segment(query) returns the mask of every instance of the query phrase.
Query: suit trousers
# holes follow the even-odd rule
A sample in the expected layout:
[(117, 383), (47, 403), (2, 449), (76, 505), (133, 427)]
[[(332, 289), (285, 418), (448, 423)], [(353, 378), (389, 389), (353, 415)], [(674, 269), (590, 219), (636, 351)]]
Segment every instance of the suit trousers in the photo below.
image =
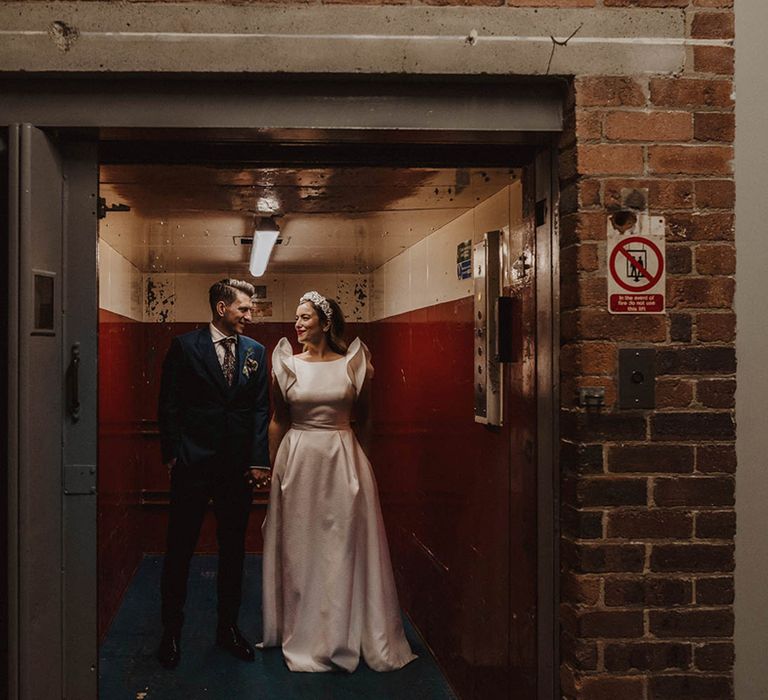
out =
[(179, 631), (183, 624), (190, 561), (196, 546), (209, 501), (212, 499), (216, 518), (219, 553), (217, 584), (219, 625), (236, 624), (241, 600), (245, 537), (253, 492), (242, 473), (247, 468), (233, 469), (224, 463), (212, 463), (189, 465), (178, 463), (172, 469), (167, 545), (161, 581), (162, 623), (165, 628)]

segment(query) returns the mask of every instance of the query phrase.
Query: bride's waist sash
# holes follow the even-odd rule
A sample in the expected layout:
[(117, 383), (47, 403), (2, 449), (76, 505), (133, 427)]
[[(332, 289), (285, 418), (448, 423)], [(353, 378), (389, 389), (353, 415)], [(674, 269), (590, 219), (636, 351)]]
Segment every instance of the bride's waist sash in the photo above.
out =
[(291, 430), (306, 431), (346, 431), (351, 429), (351, 425), (349, 422), (321, 424), (319, 423), (311, 423), (293, 422), (290, 427)]

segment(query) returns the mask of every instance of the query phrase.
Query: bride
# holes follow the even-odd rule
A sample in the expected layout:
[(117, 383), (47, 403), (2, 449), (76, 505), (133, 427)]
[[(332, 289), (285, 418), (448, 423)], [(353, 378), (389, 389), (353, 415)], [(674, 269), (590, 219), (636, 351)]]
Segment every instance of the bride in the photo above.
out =
[(352, 429), (351, 416), (356, 408), (356, 431), (365, 423), (368, 392), (373, 369), (367, 347), (357, 338), (347, 347), (342, 338), (345, 322), (339, 304), (313, 291), (301, 297), (296, 313), (296, 333), (305, 351), (294, 356), (289, 341), (282, 337), (273, 354), (273, 394), (276, 408), (269, 428), (270, 452), (274, 466), (268, 511), (264, 523), (263, 595), (264, 625), (263, 647), (281, 646), (287, 666), (293, 671), (355, 671), (361, 655), (370, 668), (379, 671), (397, 670), (416, 658), (404, 635), (375, 480), (369, 462)]

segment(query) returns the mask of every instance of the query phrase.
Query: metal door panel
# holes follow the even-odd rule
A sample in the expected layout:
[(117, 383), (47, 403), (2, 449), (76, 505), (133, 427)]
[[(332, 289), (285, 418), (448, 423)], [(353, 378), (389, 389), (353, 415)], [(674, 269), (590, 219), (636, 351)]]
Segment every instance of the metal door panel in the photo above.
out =
[[(64, 300), (63, 361), (68, 382), (63, 430), (63, 570), (63, 668), (64, 697), (73, 700), (85, 700), (97, 697), (97, 605), (96, 522), (97, 388), (97, 349), (96, 334), (98, 318), (96, 279), (98, 169), (96, 143), (66, 143), (61, 145), (64, 167)], [(75, 398), (72, 360), (74, 347), (78, 352), (77, 390)], [(78, 402), (77, 417), (72, 414), (72, 403), (76, 397)]]
[[(68, 498), (62, 490), (69, 472), (95, 467), (96, 405), (96, 308), (95, 269), (97, 169), (95, 147), (66, 146), (62, 151), (45, 133), (29, 125), (9, 127), (9, 235), (8, 239), (9, 299), (8, 395), (9, 433), (8, 515), (9, 529), (9, 698), (27, 700), (70, 698), (85, 700), (96, 697), (95, 564), (95, 495), (89, 487)], [(80, 420), (74, 422), (67, 412), (64, 366), (75, 337), (81, 342)], [(65, 276), (68, 266), (72, 282), (69, 291)]]
[[(17, 132), (18, 163), (11, 165), (17, 167), (18, 193), (18, 319), (18, 511), (18, 670), (19, 698), (62, 698), (61, 539), (61, 517), (62, 365), (61, 361), (62, 239), (62, 169), (59, 155), (42, 132), (25, 124)], [(35, 318), (35, 279), (43, 276), (53, 280), (52, 317), (42, 330), (39, 316)]]

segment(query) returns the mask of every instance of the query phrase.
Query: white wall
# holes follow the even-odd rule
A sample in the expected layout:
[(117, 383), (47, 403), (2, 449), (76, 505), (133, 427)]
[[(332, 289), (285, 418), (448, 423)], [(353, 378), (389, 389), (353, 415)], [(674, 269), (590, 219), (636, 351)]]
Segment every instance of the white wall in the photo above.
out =
[(767, 52), (764, 34), (768, 21), (768, 4), (763, 0), (740, 0), (736, 5), (736, 91), (737, 95), (736, 168), (737, 203), (736, 214), (737, 270), (736, 301), (737, 323), (737, 445), (738, 465), (736, 479), (737, 532), (736, 545), (736, 648), (735, 687), (737, 700), (768, 700), (768, 586), (768, 519), (766, 515), (768, 504), (768, 432), (765, 425), (768, 408), (768, 320), (765, 309), (766, 272), (768, 268), (768, 246), (766, 242), (765, 169), (768, 162), (768, 134), (765, 117), (768, 106)]
[(507, 187), (480, 203), (472, 210), (458, 217), (375, 270), (372, 275), (373, 303), (372, 320), (377, 320), (425, 307), (473, 295), (473, 282), (471, 278), (462, 280), (458, 279), (456, 268), (457, 245), (466, 240), (470, 240), (474, 243), (481, 241), (485, 232), (509, 227), (521, 219), (521, 186), (519, 182)]
[(99, 304), (101, 308), (134, 320), (141, 321), (143, 317), (143, 296), (142, 273), (125, 258), (116, 251), (103, 239), (99, 239), (98, 249), (99, 295)]
[[(321, 294), (339, 299), (347, 321), (362, 322), (370, 320), (370, 304), (369, 281), (366, 275), (324, 273), (314, 274), (286, 274), (266, 275), (262, 278), (247, 278), (252, 284), (266, 286), (266, 306), (271, 306), (271, 315), (260, 318), (254, 317), (254, 322), (282, 322), (294, 320), (296, 306), (302, 294), (310, 290), (318, 290)], [(222, 278), (222, 274), (215, 275), (180, 273), (146, 273), (143, 277), (145, 297), (144, 320), (150, 322), (197, 322), (209, 320), (208, 289), (213, 283)]]

